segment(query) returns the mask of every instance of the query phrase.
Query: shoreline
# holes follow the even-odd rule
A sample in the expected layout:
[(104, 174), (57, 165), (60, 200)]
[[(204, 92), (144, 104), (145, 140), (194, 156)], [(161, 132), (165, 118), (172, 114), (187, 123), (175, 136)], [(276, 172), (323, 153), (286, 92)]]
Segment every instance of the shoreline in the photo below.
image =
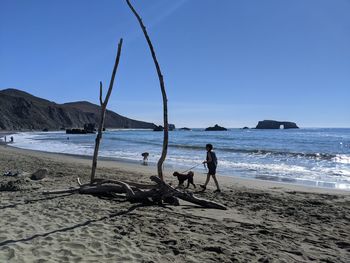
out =
[[(295, 191), (300, 191), (316, 193), (320, 193), (341, 194), (350, 195), (350, 191), (342, 189), (326, 187), (314, 186), (284, 182), (280, 182), (271, 180), (264, 180), (260, 179), (239, 177), (232, 175), (221, 175), (218, 173), (218, 179), (220, 184), (229, 186), (236, 185), (242, 187), (264, 190), (275, 189), (279, 189)], [(91, 167), (92, 156), (61, 153), (56, 153), (19, 148), (6, 144), (8, 145), (0, 145), (0, 150), (6, 148), (10, 151), (21, 154), (27, 154), (38, 157), (42, 157), (52, 159), (58, 159), (64, 162), (70, 162), (83, 164)], [(98, 157), (97, 170), (99, 167), (108, 168), (117, 168), (126, 171), (130, 171), (136, 173), (142, 173), (148, 176), (155, 175), (157, 174), (157, 167), (152, 165), (145, 166), (135, 161), (131, 161), (108, 157)], [(195, 173), (195, 182), (196, 184), (204, 183), (206, 176), (204, 173)], [(165, 179), (172, 179), (172, 174), (175, 170), (164, 169)], [(212, 179), (208, 185), (209, 189), (214, 187)], [(198, 183), (198, 176), (200, 180), (200, 183)]]
[[(276, 163), (280, 157), (276, 159), (268, 157), (266, 161), (260, 161), (258, 157), (251, 157), (249, 153), (246, 159), (239, 155), (228, 159), (227, 155), (222, 161), (224, 162), (218, 168), (217, 172), (219, 176), (237, 179), (258, 180), (283, 184), (302, 186), (309, 188), (317, 188), (350, 191), (350, 184), (346, 176), (349, 169), (345, 166), (338, 171), (335, 164), (326, 162), (319, 166), (312, 160), (305, 159), (306, 164), (301, 161), (293, 160), (284, 164), (283, 159), (280, 163)], [(46, 154), (67, 154), (74, 157), (76, 154), (81, 158), (89, 158), (92, 154), (92, 150), (76, 145), (76, 141), (59, 143), (53, 142), (47, 145), (42, 142), (37, 145), (28, 145), (33, 142), (30, 140), (22, 145), (35, 151), (40, 151), (51, 150)], [(119, 153), (115, 156), (112, 148), (101, 149), (100, 154), (106, 157), (100, 157), (101, 160), (109, 160), (116, 162), (128, 163), (138, 165), (141, 158), (138, 153), (142, 151), (151, 151), (152, 158), (149, 158), (149, 165), (156, 165), (156, 157), (159, 152), (155, 152), (153, 148), (151, 149), (147, 146), (140, 146), (142, 150), (138, 148), (126, 149), (124, 153)], [(186, 170), (191, 167), (194, 162), (197, 163), (201, 162), (203, 156), (199, 155), (198, 151), (194, 153), (193, 157), (186, 151), (183, 156), (179, 149), (174, 149), (174, 154), (169, 154), (164, 166), (165, 170), (181, 171)], [(200, 166), (192, 170), (197, 174), (205, 174), (204, 167)], [(345, 174), (344, 177), (334, 175), (328, 166), (334, 168), (340, 175)], [(21, 143), (20, 139), (14, 141)], [(253, 158), (252, 164), (249, 158)], [(83, 153), (89, 155), (78, 155)], [(12, 146), (17, 147), (16, 143)], [(61, 134), (58, 138), (62, 138)], [(91, 139), (89, 136), (89, 144)], [(61, 153), (53, 152), (60, 151)], [(308, 162), (311, 162), (309, 166)]]
[[(2, 213), (0, 224), (5, 227), (0, 228), (0, 262), (153, 262), (170, 263), (191, 262), (195, 263), (210, 262), (334, 262), (347, 263), (350, 253), (350, 192), (337, 190), (305, 187), (264, 181), (219, 176), (218, 180), (222, 188), (222, 193), (214, 194), (214, 183), (211, 181), (206, 192), (196, 192), (192, 186), (187, 190), (199, 197), (223, 204), (228, 210), (205, 209), (180, 200), (180, 206), (145, 205), (127, 202), (122, 198), (100, 197), (90, 195), (72, 194), (42, 195), (44, 191), (77, 187), (77, 177), (84, 183), (89, 182), (91, 169), (91, 159), (65, 155), (25, 150), (7, 146), (0, 146), (0, 173), (8, 171), (17, 171), (21, 174), (16, 177), (0, 176), (0, 209)], [(149, 175), (156, 175), (156, 167), (148, 167), (114, 161), (99, 160), (95, 177), (142, 183), (150, 183)], [(36, 181), (30, 180), (29, 176), (40, 168), (48, 168), (48, 175), (42, 180)], [(178, 185), (170, 171), (166, 171), (165, 180), (173, 185)], [(205, 176), (195, 175), (195, 185), (204, 182)], [(5, 185), (20, 187), (12, 191), (6, 190)]]

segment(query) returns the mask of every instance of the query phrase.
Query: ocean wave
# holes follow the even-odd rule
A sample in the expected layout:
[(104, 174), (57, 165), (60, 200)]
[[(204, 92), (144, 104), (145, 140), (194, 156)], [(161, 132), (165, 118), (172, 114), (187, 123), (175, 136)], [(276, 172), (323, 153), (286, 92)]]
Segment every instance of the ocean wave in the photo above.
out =
[(336, 155), (333, 159), (332, 157), (332, 161), (336, 162), (337, 163), (346, 164), (350, 164), (350, 155), (340, 154), (338, 155)]
[[(350, 161), (350, 156), (349, 159), (343, 159), (346, 157), (337, 158), (339, 159), (334, 159), (338, 157), (339, 156), (335, 154), (325, 153), (311, 153), (297, 152), (279, 151), (275, 150), (257, 149), (232, 148), (220, 147), (218, 147), (214, 149), (221, 152), (242, 153), (243, 153), (255, 155), (269, 155), (293, 157), (301, 157), (313, 159), (324, 160), (331, 160), (333, 159), (336, 161), (339, 160), (346, 161)], [(190, 145), (176, 144), (169, 144), (169, 147), (178, 148), (180, 148), (192, 150), (204, 150), (203, 146)]]
[(109, 137), (108, 140), (117, 141), (127, 142), (137, 144), (157, 146), (162, 146), (162, 141), (158, 142), (146, 140), (145, 139), (141, 140), (142, 139), (132, 139), (116, 137)]
[(225, 168), (238, 169), (236, 168), (243, 169), (249, 171), (257, 171), (266, 170), (281, 173), (296, 174), (294, 173), (310, 174), (315, 173), (305, 167), (296, 165), (290, 165), (281, 163), (279, 164), (270, 164), (272, 163), (266, 164), (259, 163), (239, 162), (226, 161), (222, 160), (224, 161), (219, 161), (218, 169), (220, 167)]

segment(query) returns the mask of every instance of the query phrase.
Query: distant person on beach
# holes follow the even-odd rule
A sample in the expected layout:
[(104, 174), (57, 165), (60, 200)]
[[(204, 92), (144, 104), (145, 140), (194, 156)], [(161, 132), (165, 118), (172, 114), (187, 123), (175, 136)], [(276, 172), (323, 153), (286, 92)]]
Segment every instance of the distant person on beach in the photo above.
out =
[(14, 139), (12, 135), (10, 138), (10, 142), (14, 142)]
[(211, 176), (213, 179), (215, 183), (217, 188), (214, 192), (219, 193), (217, 192), (221, 192), (216, 176), (217, 160), (217, 158), (215, 152), (212, 151), (213, 147), (212, 144), (207, 144), (206, 147), (207, 154), (206, 157), (206, 161), (203, 162), (203, 164), (206, 164), (208, 169), (208, 171), (206, 181), (204, 185), (200, 185), (200, 187), (204, 190), (202, 191), (206, 190), (206, 187), (209, 182)]

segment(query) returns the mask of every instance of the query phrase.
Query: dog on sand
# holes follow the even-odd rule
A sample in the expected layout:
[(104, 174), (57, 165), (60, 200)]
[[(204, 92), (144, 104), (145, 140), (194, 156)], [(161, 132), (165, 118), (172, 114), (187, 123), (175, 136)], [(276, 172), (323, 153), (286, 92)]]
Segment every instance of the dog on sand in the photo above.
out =
[(190, 170), (187, 174), (183, 174), (178, 172), (174, 172), (173, 175), (174, 176), (178, 178), (178, 187), (183, 187), (184, 185), (184, 183), (187, 179), (187, 184), (186, 188), (188, 188), (191, 183), (196, 189), (196, 185), (194, 183), (193, 176), (194, 178), (194, 173), (191, 171)]

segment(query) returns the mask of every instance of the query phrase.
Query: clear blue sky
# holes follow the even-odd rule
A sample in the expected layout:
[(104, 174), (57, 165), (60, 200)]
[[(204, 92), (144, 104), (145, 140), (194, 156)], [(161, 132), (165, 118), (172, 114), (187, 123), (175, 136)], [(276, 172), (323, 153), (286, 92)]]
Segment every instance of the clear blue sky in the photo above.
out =
[[(134, 5), (141, 15), (148, 29), (164, 74), (169, 103), (169, 121), (177, 126), (206, 127), (216, 123), (228, 127), (255, 126), (258, 121), (264, 119), (288, 120), (297, 122), (301, 127), (350, 127), (350, 0), (344, 0), (176, 0), (133, 0)], [(128, 117), (162, 124), (162, 100), (156, 72), (146, 42), (137, 22), (123, 0), (0, 0), (0, 89), (16, 88), (59, 103), (82, 100), (98, 103), (98, 84), (101, 79), (107, 89), (116, 53), (117, 43), (120, 37), (124, 38), (123, 51), (114, 89), (109, 104), (110, 109)]]

